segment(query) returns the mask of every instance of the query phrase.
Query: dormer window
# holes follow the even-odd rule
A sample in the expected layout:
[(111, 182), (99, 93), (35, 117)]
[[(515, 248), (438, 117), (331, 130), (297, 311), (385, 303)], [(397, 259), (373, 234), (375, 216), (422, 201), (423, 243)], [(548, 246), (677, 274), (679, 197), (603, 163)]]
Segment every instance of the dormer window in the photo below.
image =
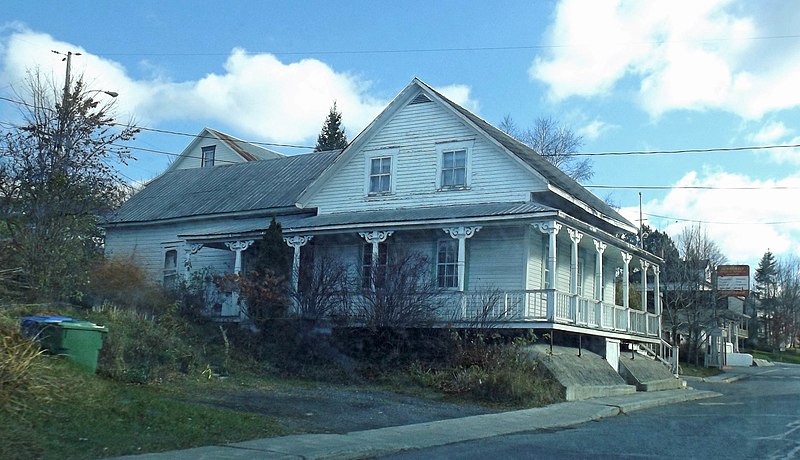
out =
[(392, 194), (395, 190), (396, 174), (396, 166), (397, 150), (379, 150), (381, 151), (369, 152), (366, 155), (366, 176), (365, 191), (367, 196), (379, 196)]
[(471, 159), (472, 141), (465, 142), (448, 142), (437, 145), (437, 189), (442, 190), (452, 190), (467, 189), (470, 185), (470, 167)]
[(202, 147), (201, 167), (213, 167), (215, 162), (215, 145), (211, 145), (213, 146), (208, 146)]

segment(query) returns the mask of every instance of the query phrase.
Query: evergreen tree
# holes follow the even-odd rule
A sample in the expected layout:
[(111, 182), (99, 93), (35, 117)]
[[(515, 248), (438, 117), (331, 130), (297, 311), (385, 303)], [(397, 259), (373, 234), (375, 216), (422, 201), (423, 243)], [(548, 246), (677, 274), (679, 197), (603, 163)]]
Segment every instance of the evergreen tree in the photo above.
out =
[(342, 113), (338, 111), (335, 101), (327, 116), (317, 140), (315, 151), (322, 151), (338, 149), (343, 149), (347, 146), (348, 142), (345, 130), (342, 126)]
[(755, 294), (764, 302), (769, 302), (770, 299), (774, 298), (778, 272), (776, 259), (772, 253), (768, 250), (762, 257), (756, 270), (755, 275)]
[(290, 279), (292, 264), (292, 249), (284, 242), (283, 238), (281, 225), (273, 218), (268, 228), (261, 239), (256, 244), (253, 251), (254, 255), (254, 259), (249, 268), (260, 275), (269, 274), (277, 277), (281, 277), (286, 280)]

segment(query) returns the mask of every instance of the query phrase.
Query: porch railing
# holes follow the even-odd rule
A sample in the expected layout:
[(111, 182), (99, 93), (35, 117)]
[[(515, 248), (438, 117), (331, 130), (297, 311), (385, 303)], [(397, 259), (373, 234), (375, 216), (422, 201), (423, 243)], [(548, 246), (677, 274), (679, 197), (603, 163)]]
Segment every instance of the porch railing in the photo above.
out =
[(622, 332), (651, 337), (658, 337), (660, 317), (652, 313), (636, 310), (554, 290), (527, 290), (525, 291), (508, 291), (487, 293), (471, 292), (464, 292), (460, 311), (453, 315), (452, 319), (469, 322), (480, 321), (504, 322), (513, 321), (526, 321), (549, 322), (574, 325), (587, 328)]

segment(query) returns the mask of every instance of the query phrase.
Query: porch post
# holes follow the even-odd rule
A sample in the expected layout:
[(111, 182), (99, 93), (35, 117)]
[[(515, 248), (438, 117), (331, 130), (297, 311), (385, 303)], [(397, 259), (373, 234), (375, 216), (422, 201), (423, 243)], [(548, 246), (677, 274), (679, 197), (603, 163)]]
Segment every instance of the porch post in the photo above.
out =
[(308, 243), (313, 237), (312, 235), (294, 235), (289, 237), (283, 237), (284, 242), (289, 246), (293, 248), (293, 263), (291, 279), (294, 292), (298, 292), (300, 261), (300, 253), (301, 247)]
[[(235, 251), (235, 256), (234, 273), (237, 275), (241, 275), (242, 269), (242, 252), (247, 249), (250, 245), (254, 243), (254, 240), (238, 240), (240, 241), (225, 242), (225, 244), (231, 251)], [(231, 300), (234, 306), (239, 304), (238, 292), (234, 291), (231, 295)], [(240, 307), (239, 315), (242, 319), (244, 315), (244, 310)]]
[(601, 329), (603, 327), (604, 309), (605, 309), (603, 301), (603, 253), (606, 249), (606, 244), (599, 240), (595, 239), (594, 242), (594, 247), (597, 251), (597, 257), (595, 258), (594, 271), (594, 297), (597, 302), (597, 307), (596, 311), (600, 312), (600, 317), (596, 320)]
[(533, 224), (538, 227), (541, 232), (549, 236), (548, 258), (547, 262), (548, 268), (548, 273), (547, 282), (549, 291), (547, 301), (547, 310), (548, 321), (555, 322), (556, 283), (557, 249), (557, 235), (562, 226), (561, 224), (555, 221)]
[(464, 292), (465, 288), (465, 259), (466, 239), (470, 238), (483, 227), (479, 226), (471, 226), (469, 227), (463, 226), (458, 227), (444, 228), (443, 231), (449, 234), (453, 238), (458, 240), (457, 268), (458, 270), (458, 292)]
[(658, 319), (658, 335), (660, 340), (663, 340), (661, 321), (662, 322), (661, 302), (660, 291), (660, 266), (655, 264), (652, 266), (654, 274), (654, 314), (656, 314)]
[(624, 251), (621, 251), (623, 262), (623, 278), (622, 282), (623, 294), (623, 305), (622, 305), (625, 309), (629, 309), (629, 264), (632, 258), (631, 254)]
[(235, 257), (234, 274), (240, 275), (242, 271), (242, 252), (246, 250), (250, 245), (254, 243), (254, 240), (237, 240), (239, 241), (225, 242), (225, 244), (230, 250), (235, 252)]
[(572, 295), (572, 311), (571, 313), (574, 321), (578, 321), (578, 307), (579, 303), (577, 295), (578, 295), (578, 281), (579, 245), (582, 238), (583, 234), (574, 229), (568, 228), (567, 230), (572, 243), (571, 250), (570, 279), (570, 292)]
[(640, 264), (642, 272), (642, 280), (641, 293), (642, 301), (642, 310), (645, 314), (648, 311), (647, 306), (647, 298), (648, 300), (647, 291), (647, 273), (650, 266), (650, 263), (643, 259), (640, 259)]
[(185, 272), (185, 277), (187, 280), (190, 278), (192, 266), (191, 256), (196, 253), (203, 248), (203, 243), (191, 243), (184, 246), (185, 253), (186, 251), (184, 264)]
[(603, 298), (603, 254), (607, 246), (604, 242), (594, 239), (594, 244), (597, 252), (595, 272), (595, 299), (602, 302)]
[(374, 290), (374, 283), (379, 255), (379, 243), (386, 241), (386, 239), (394, 233), (394, 231), (384, 231), (374, 230), (369, 232), (359, 232), (359, 235), (372, 245), (371, 272), (371, 285)]

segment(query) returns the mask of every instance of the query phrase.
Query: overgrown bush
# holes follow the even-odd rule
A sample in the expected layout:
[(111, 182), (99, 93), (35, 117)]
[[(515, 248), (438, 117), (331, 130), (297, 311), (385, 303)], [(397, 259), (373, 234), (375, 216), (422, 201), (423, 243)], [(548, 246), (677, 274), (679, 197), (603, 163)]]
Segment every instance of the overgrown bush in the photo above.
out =
[(411, 366), (409, 370), (413, 380), (426, 387), (431, 387), (448, 394), (458, 395), (480, 401), (507, 404), (542, 405), (551, 403), (559, 399), (559, 390), (556, 383), (552, 381), (522, 349), (535, 341), (535, 336), (529, 335), (514, 337), (507, 337), (497, 333), (490, 335), (468, 331), (453, 333), (448, 359), (437, 362), (418, 362)]
[(151, 280), (143, 269), (130, 258), (111, 258), (109, 259), (102, 259), (90, 273), (90, 279), (85, 296), (84, 302), (90, 305), (101, 305), (106, 302), (121, 307), (133, 309), (139, 312), (150, 314), (159, 314), (162, 307), (169, 304), (173, 294), (168, 292), (160, 285)]
[(100, 312), (95, 312), (90, 316), (93, 321), (107, 325), (109, 330), (98, 358), (98, 373), (120, 381), (135, 383), (146, 383), (168, 379), (180, 373), (187, 373), (201, 365), (198, 352), (187, 339), (190, 327), (185, 321), (175, 317), (174, 313), (168, 312), (156, 318), (135, 311), (106, 304)]

